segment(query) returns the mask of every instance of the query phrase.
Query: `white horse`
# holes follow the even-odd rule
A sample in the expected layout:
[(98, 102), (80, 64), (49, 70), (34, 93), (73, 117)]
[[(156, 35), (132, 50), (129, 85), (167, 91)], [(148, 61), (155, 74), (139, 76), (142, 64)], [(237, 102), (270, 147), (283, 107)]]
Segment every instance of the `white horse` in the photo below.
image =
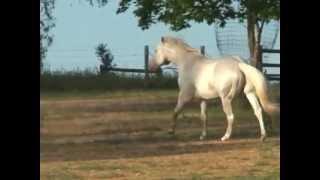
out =
[[(267, 86), (266, 81), (262, 73), (254, 67), (244, 63), (240, 57), (234, 56), (222, 58), (212, 59), (202, 55), (197, 49), (193, 48), (180, 39), (171, 37), (161, 37), (161, 41), (155, 50), (155, 54), (152, 58), (149, 65), (149, 70), (154, 71), (162, 65), (172, 63), (176, 64), (178, 71), (178, 83), (180, 91), (177, 104), (174, 110), (172, 128), (168, 132), (174, 135), (176, 126), (176, 121), (179, 114), (182, 110), (184, 105), (192, 99), (198, 97), (201, 101), (200, 105), (201, 109), (201, 113), (200, 118), (202, 122), (202, 132), (200, 138), (201, 141), (207, 137), (207, 100), (220, 97), (223, 106), (223, 110), (226, 115), (228, 125), (225, 134), (220, 140), (224, 141), (230, 138), (232, 131), (232, 126), (234, 119), (231, 103), (233, 99), (239, 92), (243, 91), (250, 103), (259, 122), (261, 133), (261, 140), (263, 141), (266, 137), (266, 131), (264, 127), (261, 104), (264, 110), (270, 114), (279, 110), (278, 105), (270, 102), (267, 93)], [(258, 97), (260, 101), (260, 104), (257, 98)]]

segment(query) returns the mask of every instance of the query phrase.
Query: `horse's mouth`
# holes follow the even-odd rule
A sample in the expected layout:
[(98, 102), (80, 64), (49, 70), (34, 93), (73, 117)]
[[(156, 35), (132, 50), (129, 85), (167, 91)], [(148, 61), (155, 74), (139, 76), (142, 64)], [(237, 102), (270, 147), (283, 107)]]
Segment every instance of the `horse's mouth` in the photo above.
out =
[(170, 64), (170, 61), (167, 59), (165, 59), (163, 63), (162, 64), (162, 65), (166, 65)]
[(148, 67), (149, 71), (154, 72), (155, 72), (161, 67), (159, 66), (166, 65), (170, 64), (170, 61), (166, 59), (165, 59), (162, 64), (158, 65), (152, 60), (151, 62), (150, 60), (149, 69)]
[(148, 67), (149, 71), (154, 72), (160, 67), (158, 66), (152, 61), (151, 62), (149, 65), (149, 69)]

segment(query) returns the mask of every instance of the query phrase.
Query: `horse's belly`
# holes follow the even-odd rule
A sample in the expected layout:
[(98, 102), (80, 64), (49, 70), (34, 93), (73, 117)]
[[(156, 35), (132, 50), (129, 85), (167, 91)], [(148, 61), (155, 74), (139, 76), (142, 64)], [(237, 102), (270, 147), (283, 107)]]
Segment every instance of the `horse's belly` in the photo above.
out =
[(214, 86), (212, 76), (213, 78), (212, 70), (213, 72), (213, 67), (211, 66), (207, 66), (199, 73), (197, 75), (195, 79), (196, 96), (200, 98), (206, 99), (210, 99), (215, 98), (219, 96), (218, 93), (217, 89)]
[(218, 93), (215, 88), (211, 87), (209, 85), (206, 87), (202, 87), (204, 86), (197, 88), (196, 93), (196, 97), (204, 99), (210, 99), (218, 97)]

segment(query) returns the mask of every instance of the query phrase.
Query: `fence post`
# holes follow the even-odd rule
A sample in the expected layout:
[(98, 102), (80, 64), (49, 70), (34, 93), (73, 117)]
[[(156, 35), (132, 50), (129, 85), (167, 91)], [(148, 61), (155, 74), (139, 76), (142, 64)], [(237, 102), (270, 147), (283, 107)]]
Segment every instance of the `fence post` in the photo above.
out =
[(205, 46), (201, 46), (200, 49), (202, 55), (205, 55)]
[(144, 49), (144, 53), (145, 69), (145, 87), (148, 87), (149, 79), (149, 69), (148, 71), (149, 67), (148, 69), (149, 61), (149, 49), (148, 45), (145, 45)]

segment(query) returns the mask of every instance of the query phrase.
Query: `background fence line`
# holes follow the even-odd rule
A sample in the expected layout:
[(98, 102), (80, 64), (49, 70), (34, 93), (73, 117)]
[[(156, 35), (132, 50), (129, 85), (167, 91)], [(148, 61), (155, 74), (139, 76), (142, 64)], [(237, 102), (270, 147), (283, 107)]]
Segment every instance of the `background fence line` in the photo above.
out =
[[(117, 72), (121, 72), (140, 73), (144, 73), (145, 82), (145, 86), (148, 86), (148, 82), (150, 78), (150, 74), (156, 74), (160, 76), (162, 75), (162, 71), (160, 67), (159, 70), (155, 72), (151, 71), (150, 72), (148, 68), (149, 64), (149, 46), (145, 44), (144, 49), (144, 68), (123, 68), (113, 67), (109, 69), (108, 70), (108, 71)], [(279, 53), (280, 55), (280, 49), (263, 49), (261, 46), (259, 58), (261, 58), (261, 69), (268, 67), (275, 68), (280, 68), (280, 63), (264, 63), (263, 60), (263, 54), (266, 53)], [(268, 80), (271, 80), (280, 81), (280, 74), (267, 74), (265, 70), (263, 71)], [(201, 54), (205, 55), (205, 46), (200, 46), (200, 50)], [(162, 69), (176, 70), (176, 68), (174, 67), (166, 67)]]

